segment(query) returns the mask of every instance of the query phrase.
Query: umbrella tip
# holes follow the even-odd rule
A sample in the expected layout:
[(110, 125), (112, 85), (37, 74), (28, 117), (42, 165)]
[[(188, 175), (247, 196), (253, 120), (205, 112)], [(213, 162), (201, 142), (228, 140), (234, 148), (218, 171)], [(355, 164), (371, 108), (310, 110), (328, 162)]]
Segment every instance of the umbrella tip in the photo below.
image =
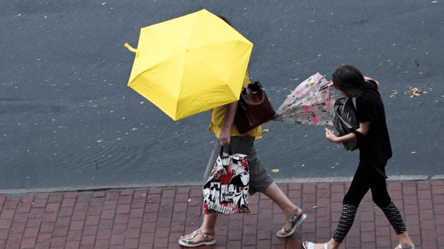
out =
[(137, 49), (133, 48), (132, 46), (127, 43), (125, 43), (124, 46), (130, 51), (134, 53), (136, 53), (136, 57), (138, 57), (139, 54)]

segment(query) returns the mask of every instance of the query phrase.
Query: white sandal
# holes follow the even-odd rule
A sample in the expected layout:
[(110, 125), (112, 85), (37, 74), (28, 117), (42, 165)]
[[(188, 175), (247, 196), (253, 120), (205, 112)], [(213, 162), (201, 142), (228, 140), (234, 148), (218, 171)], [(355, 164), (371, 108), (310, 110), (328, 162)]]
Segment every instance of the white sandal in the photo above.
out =
[(414, 244), (408, 245), (410, 246), (405, 247), (400, 244), (398, 246), (399, 249), (415, 249), (415, 248)]
[[(315, 244), (311, 242), (309, 242), (307, 243), (307, 247), (305, 246), (305, 242), (302, 242), (302, 247), (305, 249), (315, 249)], [(327, 243), (324, 243), (324, 249), (328, 249), (328, 247)]]

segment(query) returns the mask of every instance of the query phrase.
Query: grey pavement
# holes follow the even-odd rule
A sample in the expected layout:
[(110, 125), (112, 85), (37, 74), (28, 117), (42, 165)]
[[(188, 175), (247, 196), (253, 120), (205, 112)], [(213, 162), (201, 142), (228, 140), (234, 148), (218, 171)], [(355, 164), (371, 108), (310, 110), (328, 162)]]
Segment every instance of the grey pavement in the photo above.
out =
[[(21, 195), (0, 195), (0, 249), (24, 248), (45, 249), (65, 248), (76, 249), (106, 248), (119, 249), (179, 248), (178, 240), (181, 235), (192, 232), (200, 226), (202, 219), (202, 187), (182, 186), (183, 187), (109, 189), (105, 190), (43, 193), (29, 193)], [(285, 220), (280, 208), (263, 194), (257, 194), (250, 197), (250, 214), (219, 215), (216, 227), (216, 245), (198, 248), (221, 248), (236, 249), (301, 248), (301, 241), (327, 242), (335, 229), (341, 213), (343, 198), (351, 182), (312, 182), (310, 183), (285, 183), (278, 184), (284, 193), (307, 214), (307, 218), (291, 237), (283, 239), (274, 235), (280, 229)], [(432, 181), (388, 181), (388, 189), (393, 201), (400, 210), (409, 233), (417, 249), (434, 249), (441, 248), (444, 241), (444, 180)], [(369, 192), (364, 198), (358, 210), (354, 224), (340, 248), (345, 249), (376, 249), (395, 248), (398, 244), (396, 235), (383, 213), (373, 202)]]

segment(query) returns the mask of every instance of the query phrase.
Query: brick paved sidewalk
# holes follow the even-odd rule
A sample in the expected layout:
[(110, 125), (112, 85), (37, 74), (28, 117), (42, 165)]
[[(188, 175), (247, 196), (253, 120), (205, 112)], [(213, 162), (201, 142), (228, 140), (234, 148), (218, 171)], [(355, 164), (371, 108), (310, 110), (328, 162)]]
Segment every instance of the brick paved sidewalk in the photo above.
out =
[[(202, 217), (201, 203), (202, 199), (201, 189), (197, 187), (132, 189), (83, 192), (57, 193), (15, 196), (0, 195), (0, 248), (165, 248), (180, 248), (177, 242), (180, 235), (191, 232), (200, 225)], [(217, 224), (217, 244), (211, 248), (300, 248), (301, 239), (320, 242), (327, 241), (336, 227), (342, 209), (342, 199), (350, 183), (320, 183), (316, 184), (278, 184), (292, 201), (303, 208), (309, 217), (291, 238), (279, 239), (275, 235), (284, 222), (284, 217), (278, 207), (261, 193), (250, 198), (252, 213), (245, 215), (220, 215)], [(437, 249), (439, 244), (444, 249), (444, 180), (431, 182), (389, 182), (389, 191), (393, 200), (402, 212), (408, 230), (418, 249)], [(371, 195), (367, 194), (360, 206), (354, 225), (341, 248), (394, 248), (397, 244), (396, 236), (382, 212), (371, 200)]]

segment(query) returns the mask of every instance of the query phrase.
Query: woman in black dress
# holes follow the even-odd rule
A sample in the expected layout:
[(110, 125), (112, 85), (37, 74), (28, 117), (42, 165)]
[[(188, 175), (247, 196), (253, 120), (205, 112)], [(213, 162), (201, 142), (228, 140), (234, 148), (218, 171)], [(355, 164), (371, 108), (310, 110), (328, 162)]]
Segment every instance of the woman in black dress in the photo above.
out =
[(359, 204), (370, 188), (372, 192), (372, 197), (377, 206), (381, 208), (398, 236), (399, 244), (396, 248), (409, 249), (415, 248), (408, 234), (399, 210), (391, 200), (387, 190), (385, 168), (387, 162), (392, 156), (392, 152), (389, 135), (387, 127), (384, 106), (381, 97), (378, 91), (380, 83), (368, 77), (364, 77), (360, 71), (355, 67), (350, 65), (343, 65), (336, 69), (333, 75), (333, 82), (336, 89), (344, 96), (356, 97), (357, 118), (359, 122), (359, 128), (350, 133), (340, 137), (336, 136), (332, 130), (325, 129), (327, 139), (334, 143), (339, 143), (351, 141), (357, 139), (360, 152), (359, 164), (350, 187), (344, 198), (342, 213), (337, 228), (329, 242), (322, 244), (314, 244), (310, 242), (303, 242), (303, 247), (307, 249), (337, 249), (349, 231), (353, 223)]

